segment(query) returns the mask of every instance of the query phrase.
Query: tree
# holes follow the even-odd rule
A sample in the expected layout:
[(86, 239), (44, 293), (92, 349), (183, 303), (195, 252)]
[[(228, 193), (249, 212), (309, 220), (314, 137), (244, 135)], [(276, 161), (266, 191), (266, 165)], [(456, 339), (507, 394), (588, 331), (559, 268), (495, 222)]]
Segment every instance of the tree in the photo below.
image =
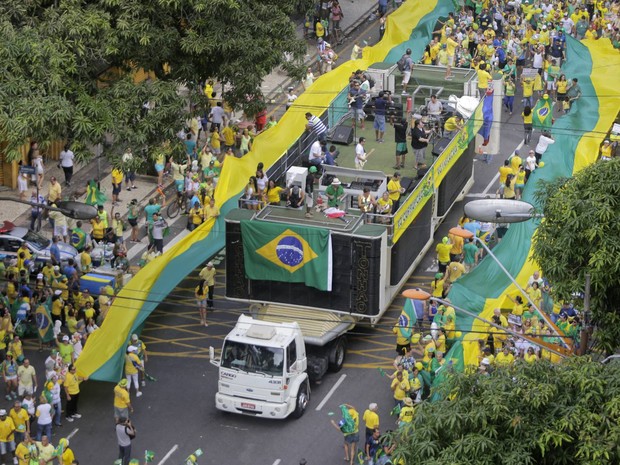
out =
[(574, 357), (555, 365), (541, 360), (531, 364), (520, 361), (514, 366), (495, 370), (491, 375), (453, 373), (440, 388), (445, 399), (421, 404), (417, 409), (412, 426), (394, 433), (398, 445), (395, 456), (401, 456), (406, 464), (445, 465), (459, 464), (494, 465), (526, 465), (531, 464), (544, 465), (611, 464), (620, 462), (620, 450), (618, 446), (620, 438), (620, 365), (603, 365), (583, 357)]
[(544, 216), (534, 240), (534, 257), (553, 287), (554, 293), (559, 299), (570, 300), (575, 298), (575, 293), (583, 293), (586, 273), (591, 275), (591, 305), (593, 321), (596, 326), (597, 341), (602, 349), (609, 353), (613, 353), (620, 344), (620, 263), (618, 259), (620, 252), (620, 158), (596, 163), (578, 173), (574, 177), (541, 184), (537, 194)]
[[(87, 147), (107, 139), (111, 145), (109, 153), (120, 154), (129, 144), (136, 153), (173, 138), (188, 113), (187, 102), (201, 102), (201, 83), (208, 79), (218, 80), (226, 86), (225, 99), (235, 107), (251, 108), (262, 104), (260, 87), (264, 77), (280, 64), (295, 72), (305, 51), (305, 44), (296, 38), (294, 26), (289, 17), (300, 3), (296, 0), (263, 0), (259, 2), (242, 0), (43, 0), (34, 2), (0, 1), (0, 69), (4, 78), (0, 93), (0, 140), (6, 144), (10, 160), (19, 158), (18, 148), (32, 138), (44, 145), (56, 139), (69, 139), (77, 156), (88, 157)], [(131, 73), (140, 69), (156, 77), (138, 84), (134, 83)], [(285, 53), (294, 58), (291, 65), (285, 58)], [(150, 110), (142, 108), (148, 101)], [(193, 113), (201, 108), (189, 108)]]

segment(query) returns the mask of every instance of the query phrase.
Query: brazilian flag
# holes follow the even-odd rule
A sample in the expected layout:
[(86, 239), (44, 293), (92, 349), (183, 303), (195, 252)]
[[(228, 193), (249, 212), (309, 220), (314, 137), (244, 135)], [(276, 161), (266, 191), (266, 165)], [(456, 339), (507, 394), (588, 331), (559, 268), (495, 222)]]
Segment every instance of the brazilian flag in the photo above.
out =
[(401, 334), (401, 336), (407, 339), (411, 339), (413, 334), (413, 330), (417, 321), (417, 318), (415, 310), (414, 303), (412, 299), (407, 299), (398, 320), (398, 328)]
[(89, 205), (102, 205), (106, 202), (107, 198), (99, 189), (95, 180), (90, 180), (87, 187), (87, 191), (86, 196), (85, 203)]
[(35, 319), (39, 336), (42, 342), (47, 343), (54, 339), (53, 324), (49, 307), (51, 304), (51, 299), (49, 299), (43, 304), (37, 306), (35, 314)]
[(296, 226), (255, 220), (255, 221), (241, 221), (241, 228), (246, 274), (250, 279), (301, 283), (325, 291), (332, 291), (332, 251), (330, 231), (326, 229)]
[(533, 128), (539, 130), (545, 130), (551, 127), (552, 123), (552, 108), (550, 99), (548, 95), (544, 93), (543, 97), (538, 100), (533, 110), (533, 116), (532, 118)]

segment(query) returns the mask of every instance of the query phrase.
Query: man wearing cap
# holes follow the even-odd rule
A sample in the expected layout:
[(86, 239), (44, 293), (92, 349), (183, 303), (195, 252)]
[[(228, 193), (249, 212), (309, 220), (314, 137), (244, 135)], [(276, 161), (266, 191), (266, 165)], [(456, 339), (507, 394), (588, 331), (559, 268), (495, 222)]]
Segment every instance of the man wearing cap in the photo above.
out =
[(344, 189), (341, 184), (340, 180), (335, 177), (332, 182), (327, 188), (325, 192), (328, 198), (328, 207), (340, 208), (346, 196)]
[[(140, 360), (144, 368), (145, 364), (148, 360), (148, 355), (146, 350), (146, 346), (143, 341), (141, 341), (135, 332), (131, 337), (131, 345), (137, 348), (136, 354)], [(144, 388), (145, 384), (144, 371), (141, 371), (141, 384)]]
[(57, 339), (56, 342), (60, 355), (64, 364), (70, 364), (72, 360), (73, 351), (73, 347), (70, 343), (70, 339), (68, 335), (63, 335), (60, 343)]
[(370, 403), (368, 407), (365, 411), (363, 415), (363, 419), (365, 423), (366, 432), (365, 439), (367, 440), (372, 434), (375, 429), (379, 429), (380, 423), (378, 412), (378, 405), (375, 403)]
[(209, 261), (204, 268), (200, 271), (199, 276), (200, 278), (205, 280), (208, 287), (209, 287), (207, 299), (207, 308), (212, 309), (213, 307), (215, 281), (216, 271), (213, 262)]
[(129, 412), (133, 413), (133, 408), (130, 401), (130, 396), (127, 387), (128, 383), (127, 379), (123, 378), (114, 388), (114, 415), (115, 421), (118, 421), (120, 417), (129, 418)]
[(7, 411), (4, 409), (0, 409), (0, 455), (3, 458), (7, 456), (14, 457), (15, 446), (14, 437), (15, 426), (13, 420), (7, 416)]
[(143, 365), (139, 358), (137, 354), (137, 348), (131, 344), (127, 349), (127, 354), (125, 358), (125, 374), (128, 381), (127, 386), (127, 390), (130, 391), (132, 383), (135, 384), (136, 392), (137, 397), (143, 396), (140, 390), (140, 386), (138, 378), (138, 371), (144, 371)]

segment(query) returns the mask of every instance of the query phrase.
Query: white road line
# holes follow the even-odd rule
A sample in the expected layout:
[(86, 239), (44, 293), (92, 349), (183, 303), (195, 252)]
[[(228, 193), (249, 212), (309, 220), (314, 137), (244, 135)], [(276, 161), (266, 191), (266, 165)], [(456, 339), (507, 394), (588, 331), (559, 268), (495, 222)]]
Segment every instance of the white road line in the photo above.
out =
[(159, 465), (163, 465), (178, 448), (179, 447), (178, 445), (174, 445), (171, 449), (162, 459), (158, 464)]
[[(487, 186), (483, 192), (483, 194), (487, 194), (490, 189), (491, 189), (498, 179), (499, 177), (499, 171), (490, 182)], [(511, 155), (511, 156), (514, 155), (514, 152), (521, 149), (522, 148), (524, 144), (524, 140), (522, 140), (520, 144), (516, 147)], [(470, 196), (469, 194), (468, 197)]]
[(66, 438), (67, 439), (71, 439), (79, 430), (79, 428), (75, 428)]
[(343, 374), (334, 385), (321, 402), (316, 408), (315, 411), (320, 411), (328, 401), (342, 382), (343, 382), (347, 375)]
[(272, 465), (279, 465), (281, 463), (281, 459), (277, 459), (277, 461), (276, 459)]

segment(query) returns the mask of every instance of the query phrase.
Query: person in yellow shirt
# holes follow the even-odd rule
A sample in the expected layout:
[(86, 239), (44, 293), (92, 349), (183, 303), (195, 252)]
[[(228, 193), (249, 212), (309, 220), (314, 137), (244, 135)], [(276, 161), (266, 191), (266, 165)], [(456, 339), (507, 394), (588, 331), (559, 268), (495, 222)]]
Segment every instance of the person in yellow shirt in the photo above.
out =
[(15, 430), (14, 435), (16, 444), (21, 443), (24, 439), (26, 434), (30, 434), (30, 418), (27, 410), (22, 407), (21, 401), (15, 400), (13, 408), (9, 412), (9, 417), (12, 419), (15, 426)]
[(395, 213), (398, 209), (401, 195), (405, 192), (400, 183), (401, 176), (400, 172), (396, 171), (390, 180), (387, 185), (387, 190), (389, 194), (389, 197), (392, 202), (392, 213)]
[(406, 397), (403, 401), (404, 405), (401, 409), (399, 415), (398, 421), (399, 427), (403, 427), (412, 422), (414, 414), (413, 402), (410, 397)]
[(508, 159), (504, 161), (504, 165), (499, 168), (499, 181), (500, 187), (504, 186), (506, 182), (506, 179), (508, 175), (513, 173), (512, 167), (510, 166), (510, 162)]
[(538, 357), (534, 351), (533, 347), (528, 347), (527, 351), (524, 355), (524, 358), (525, 362), (529, 363), (533, 363), (538, 360)]
[[(267, 199), (270, 205), (280, 205), (281, 199), (281, 194), (284, 189), (279, 186), (277, 186), (274, 180), (269, 180), (267, 192)], [(313, 168), (316, 170), (316, 167), (310, 167)]]
[(487, 70), (487, 63), (483, 63), (479, 65), (477, 72), (479, 97), (484, 97), (486, 93), (489, 83), (492, 79), (491, 74)]
[(377, 412), (378, 410), (378, 405), (375, 403), (370, 403), (368, 409), (366, 409), (363, 415), (363, 419), (365, 424), (366, 432), (366, 441), (372, 434), (374, 429), (379, 429), (380, 425), (380, 418)]
[(433, 38), (433, 39), (430, 46), (430, 56), (433, 63), (436, 63), (437, 58), (438, 54), (441, 49), (441, 43), (435, 38)]
[(534, 88), (535, 78), (531, 77), (527, 77), (521, 76), (521, 82), (523, 89), (523, 100), (524, 106), (534, 107), (533, 96), (533, 92)]
[(206, 319), (207, 307), (207, 298), (209, 287), (203, 278), (195, 289), (195, 297), (197, 305), (199, 309), (200, 321), (200, 325), (208, 326)]
[(127, 387), (127, 379), (123, 378), (114, 388), (114, 413), (115, 421), (118, 421), (119, 418), (129, 418), (129, 413), (134, 411), (130, 401), (130, 396)]
[(215, 204), (215, 200), (214, 198), (210, 198), (208, 204), (205, 205), (203, 212), (203, 217), (205, 222), (211, 219), (212, 218), (216, 219), (219, 215), (220, 213), (218, 208)]
[(136, 396), (138, 397), (142, 396), (138, 377), (138, 373), (144, 370), (142, 362), (139, 358), (137, 354), (137, 348), (131, 345), (127, 347), (127, 354), (125, 358), (125, 375), (128, 381), (127, 391), (130, 391), (132, 383), (132, 381), (135, 385), (136, 389)]
[(15, 452), (15, 456), (18, 461), (18, 465), (29, 465), (34, 462), (31, 462), (31, 451), (37, 451), (36, 443), (30, 436), (27, 432), (22, 441), (18, 443)]
[(464, 239), (461, 237), (453, 234), (449, 234), (448, 237), (452, 245), (450, 252), (450, 261), (452, 262), (454, 261), (463, 255)]
[(201, 279), (205, 280), (207, 286), (208, 286), (207, 306), (208, 310), (213, 308), (213, 303), (215, 283), (216, 270), (215, 270), (213, 262), (209, 261), (204, 268), (200, 271), (199, 276)]
[(333, 420), (331, 420), (331, 424), (344, 435), (344, 449), (345, 455), (344, 460), (350, 464), (348, 465), (353, 465), (353, 461), (355, 460), (357, 452), (357, 445), (359, 441), (359, 414), (353, 406), (349, 404), (344, 404), (340, 407), (345, 407), (353, 422), (353, 427), (351, 431), (343, 430), (343, 422), (337, 423)]
[(524, 111), (523, 109), (522, 115), (524, 127), (524, 144), (529, 145), (531, 138), (533, 127), (533, 114), (531, 106), (525, 106)]
[(50, 205), (62, 199), (62, 189), (60, 183), (58, 183), (55, 177), (51, 177), (49, 189), (48, 194), (48, 201)]
[(221, 134), (224, 140), (225, 150), (234, 148), (235, 144), (235, 130), (231, 127), (231, 122), (227, 122), (229, 123), (222, 129), (222, 134)]
[(455, 57), (456, 50), (459, 45), (456, 34), (454, 33), (446, 39), (446, 48), (448, 59), (445, 76), (444, 78), (447, 80), (453, 79), (452, 78), (451, 70), (454, 65)]
[(59, 458), (59, 465), (73, 465), (75, 460), (75, 456), (72, 450), (69, 446), (69, 440), (65, 438), (60, 438), (58, 447), (63, 451)]
[(410, 385), (408, 380), (403, 374), (403, 372), (397, 372), (396, 377), (392, 380), (391, 384), (391, 388), (396, 405), (400, 405), (401, 409), (404, 405), (404, 400), (407, 396), (410, 389)]
[(445, 273), (448, 265), (450, 262), (450, 252), (452, 249), (452, 244), (447, 236), (443, 237), (441, 242), (437, 244), (436, 248), (438, 264), (439, 272), (441, 273)]
[(495, 365), (501, 367), (511, 366), (514, 362), (514, 355), (510, 351), (510, 349), (507, 345), (503, 347), (502, 352), (498, 353), (495, 358)]
[(213, 131), (211, 132), (210, 141), (211, 147), (215, 156), (218, 157), (221, 153), (221, 138), (217, 128), (213, 128)]
[(452, 261), (450, 263), (447, 269), (446, 280), (451, 283), (455, 282), (459, 278), (465, 273), (465, 268), (462, 262), (462, 258), (459, 257)]
[(72, 422), (76, 419), (82, 418), (80, 413), (79, 415), (78, 409), (80, 390), (80, 383), (87, 380), (89, 377), (82, 377), (77, 375), (76, 365), (70, 364), (64, 380), (64, 388), (67, 400), (66, 409), (66, 419), (68, 422)]
[(112, 205), (114, 206), (118, 205), (119, 198), (122, 188), (122, 184), (124, 177), (123, 171), (119, 167), (114, 167), (111, 174), (112, 180)]
[(600, 149), (600, 156), (601, 160), (605, 160), (606, 161), (611, 160), (612, 156), (612, 147), (609, 140), (606, 139)]
[(12, 419), (7, 416), (7, 411), (4, 409), (0, 409), (0, 455), (3, 456), (9, 455), (13, 455), (15, 450), (14, 433), (16, 429), (15, 425)]
[(99, 216), (96, 216), (91, 222), (92, 229), (91, 234), (91, 239), (94, 241), (102, 241), (104, 237), (106, 227)]
[(444, 293), (444, 288), (445, 282), (443, 273), (440, 272), (436, 274), (434, 279), (431, 283), (432, 297), (442, 298)]
[(190, 231), (192, 231), (202, 224), (203, 220), (203, 209), (199, 202), (196, 202), (189, 212), (189, 224), (188, 226)]

